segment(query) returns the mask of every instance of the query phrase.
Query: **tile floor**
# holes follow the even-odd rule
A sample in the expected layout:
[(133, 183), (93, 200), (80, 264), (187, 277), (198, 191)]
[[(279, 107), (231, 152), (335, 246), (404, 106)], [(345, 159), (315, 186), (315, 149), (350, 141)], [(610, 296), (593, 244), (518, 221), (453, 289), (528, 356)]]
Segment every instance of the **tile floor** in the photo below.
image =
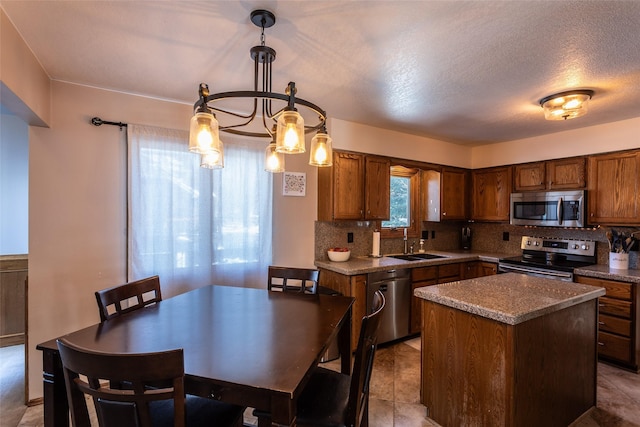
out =
[[(426, 417), (425, 408), (420, 403), (420, 343), (419, 338), (379, 348), (376, 357), (371, 383), (369, 416), (371, 427), (413, 427), (436, 426), (439, 425)], [(571, 426), (573, 427), (640, 427), (640, 375), (625, 371), (600, 363), (598, 367), (598, 402), (596, 407)], [(42, 404), (28, 409), (18, 426), (43, 426)], [(248, 425), (255, 425), (255, 420), (247, 410), (244, 422)], [(324, 365), (337, 368), (338, 362), (334, 361)]]

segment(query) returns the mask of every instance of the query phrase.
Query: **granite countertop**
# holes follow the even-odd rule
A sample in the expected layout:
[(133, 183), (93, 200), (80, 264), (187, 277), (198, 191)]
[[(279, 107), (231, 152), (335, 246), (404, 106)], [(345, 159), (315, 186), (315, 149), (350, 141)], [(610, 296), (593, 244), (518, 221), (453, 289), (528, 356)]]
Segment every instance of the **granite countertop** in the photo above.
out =
[(513, 255), (470, 251), (428, 251), (425, 253), (443, 256), (445, 258), (430, 259), (432, 260), (408, 261), (402, 260), (385, 256), (378, 258), (374, 258), (365, 256), (359, 257), (353, 257), (345, 262), (334, 262), (326, 260), (315, 260), (314, 266), (346, 275), (352, 275), (365, 274), (378, 271), (383, 271), (392, 268), (411, 268), (440, 265), (471, 261), (483, 261), (497, 263), (500, 258)]
[(470, 313), (511, 325), (515, 325), (537, 317), (557, 311), (596, 298), (605, 294), (604, 288), (575, 283), (511, 273), (478, 278), (418, 288), (414, 292), (415, 296)]
[(574, 270), (574, 274), (577, 275), (597, 278), (622, 281), (640, 284), (640, 270), (636, 269), (621, 270), (617, 269), (610, 269), (608, 265), (603, 265), (599, 264), (580, 268)]

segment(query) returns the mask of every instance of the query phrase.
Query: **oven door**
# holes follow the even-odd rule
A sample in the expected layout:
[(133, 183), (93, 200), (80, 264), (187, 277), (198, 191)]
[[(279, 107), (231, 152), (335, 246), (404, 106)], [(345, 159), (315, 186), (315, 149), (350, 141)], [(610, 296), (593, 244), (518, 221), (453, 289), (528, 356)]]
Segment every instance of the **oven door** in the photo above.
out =
[(570, 191), (568, 192), (544, 192), (512, 193), (510, 200), (510, 224), (517, 225), (549, 226), (564, 227), (584, 227), (585, 191)]
[(527, 266), (502, 263), (499, 263), (498, 268), (498, 272), (501, 273), (513, 272), (532, 276), (545, 278), (566, 281), (573, 281), (573, 273), (569, 272), (552, 270)]

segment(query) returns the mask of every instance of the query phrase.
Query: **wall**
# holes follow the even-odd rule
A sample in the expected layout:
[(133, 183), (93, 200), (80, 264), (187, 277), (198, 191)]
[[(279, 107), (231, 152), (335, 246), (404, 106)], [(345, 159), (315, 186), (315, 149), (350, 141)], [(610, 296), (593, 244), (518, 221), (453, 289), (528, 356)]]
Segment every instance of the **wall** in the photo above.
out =
[(0, 118), (0, 255), (21, 254), (28, 254), (28, 126), (23, 120), (14, 115), (2, 114)]
[(3, 106), (8, 108), (15, 114), (31, 125), (40, 126), (49, 125), (51, 113), (51, 104), (50, 97), (51, 89), (49, 77), (40, 65), (38, 61), (1, 8), (0, 9), (0, 51), (2, 57), (0, 61), (0, 94)]
[[(472, 155), (472, 169), (478, 168), (568, 157), (636, 148), (640, 148), (640, 117), (632, 119), (595, 126), (519, 140), (475, 147), (471, 149)], [(560, 126), (564, 122), (557, 122)]]

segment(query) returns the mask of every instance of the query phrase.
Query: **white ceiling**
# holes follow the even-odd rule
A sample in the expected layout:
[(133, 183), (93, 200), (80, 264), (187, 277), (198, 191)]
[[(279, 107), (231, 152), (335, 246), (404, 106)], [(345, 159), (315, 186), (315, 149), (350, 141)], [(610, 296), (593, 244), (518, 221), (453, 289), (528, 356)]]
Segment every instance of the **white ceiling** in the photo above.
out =
[[(295, 81), (299, 96), (326, 109), (328, 116), (462, 144), (482, 144), (512, 140), (636, 117), (640, 117), (640, 1), (549, 1), (265, 1), (60, 1), (0, 0), (0, 4), (52, 79), (194, 104), (200, 82), (208, 83), (212, 92), (253, 89), (253, 65), (248, 49), (260, 43), (260, 29), (252, 24), (248, 16), (253, 9), (268, 9), (276, 14), (276, 25), (266, 30), (266, 44), (277, 50), (273, 81), (274, 91), (282, 92), (289, 81)], [(545, 121), (538, 101), (546, 95), (574, 88), (594, 89), (589, 115), (565, 122)], [(115, 117), (102, 119), (118, 121), (127, 119)]]

